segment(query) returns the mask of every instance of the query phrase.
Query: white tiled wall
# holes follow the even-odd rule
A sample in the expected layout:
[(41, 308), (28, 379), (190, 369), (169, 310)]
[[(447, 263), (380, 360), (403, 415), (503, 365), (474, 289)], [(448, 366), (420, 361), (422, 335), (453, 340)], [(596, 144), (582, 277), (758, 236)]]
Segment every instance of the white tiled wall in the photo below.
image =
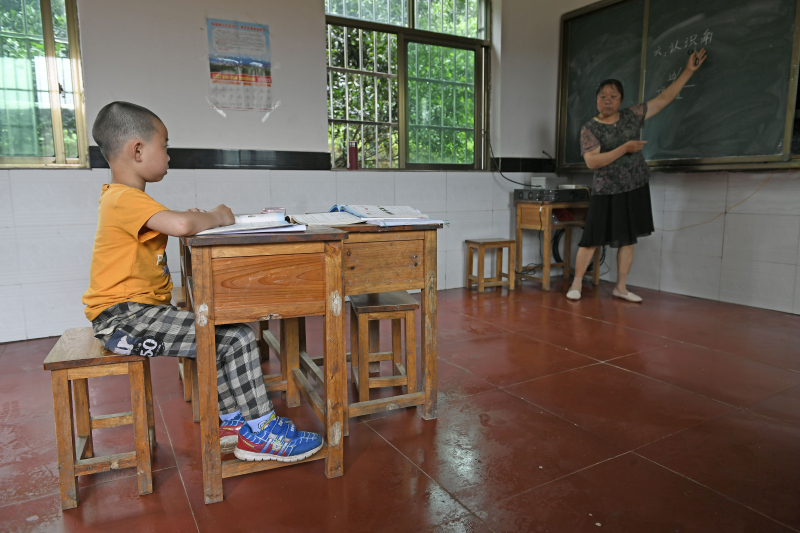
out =
[[(770, 175), (719, 172), (696, 174), (655, 174), (650, 182), (656, 232), (638, 244), (629, 281), (631, 285), (767, 308), (800, 314), (800, 173), (776, 173), (750, 200), (732, 207), (757, 190)], [(238, 213), (255, 212), (266, 206), (285, 206), (289, 212), (316, 212), (329, 209), (333, 203), (366, 203), (411, 205), (436, 218), (448, 219), (451, 225), (439, 231), (437, 264), (439, 289), (464, 287), (466, 274), (466, 239), (489, 237), (513, 238), (515, 211), (511, 192), (520, 186), (489, 172), (391, 172), (212, 170), (171, 170), (163, 182), (149, 186), (147, 190), (156, 200), (173, 209), (210, 208), (223, 202)], [(62, 334), (65, 328), (87, 326), (80, 299), (88, 284), (89, 261), (96, 225), (96, 209), (101, 185), (109, 180), (108, 170), (0, 170), (0, 342)], [(540, 261), (538, 233), (524, 232), (522, 260), (526, 264)], [(179, 272), (177, 241), (171, 238), (168, 249), (170, 270)], [(615, 250), (608, 250), (604, 279), (616, 279)], [(494, 275), (494, 254), (487, 256), (484, 273)], [(527, 182), (531, 174), (508, 174), (514, 181)], [(566, 182), (586, 182), (586, 176), (561, 179)], [(573, 252), (581, 235), (578, 229), (573, 236)], [(731, 212), (705, 223), (732, 206)]]

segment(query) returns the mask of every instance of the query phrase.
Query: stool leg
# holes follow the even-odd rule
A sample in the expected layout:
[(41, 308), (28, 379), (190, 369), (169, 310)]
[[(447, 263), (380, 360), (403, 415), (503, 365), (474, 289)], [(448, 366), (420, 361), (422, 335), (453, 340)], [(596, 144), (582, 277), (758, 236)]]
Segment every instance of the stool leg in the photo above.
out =
[(150, 442), (151, 454), (157, 445), (155, 431), (152, 384), (150, 363), (150, 359), (146, 359), (143, 363), (144, 371), (145, 387), (148, 418), (148, 430)]
[(572, 228), (568, 227), (564, 231), (564, 257), (563, 278), (568, 281), (571, 281), (571, 246)]
[(369, 343), (370, 339), (369, 334), (369, 315), (365, 313), (358, 315), (358, 355), (359, 359), (358, 363), (359, 371), (358, 389), (359, 397), (359, 402), (364, 402), (369, 400)]
[(90, 405), (88, 391), (88, 379), (77, 379), (72, 381), (75, 421), (78, 438), (85, 438), (85, 443), (81, 456), (75, 458), (79, 460), (93, 457), (93, 445), (91, 429)]
[(191, 373), (189, 367), (191, 364), (191, 359), (187, 358), (179, 358), (182, 362), (182, 372), (183, 386), (184, 400), (188, 402), (192, 400), (192, 384)]
[(484, 271), (485, 253), (485, 249), (482, 245), (478, 251), (478, 263), (477, 282), (478, 286), (477, 289), (479, 293), (484, 293)]
[(466, 288), (471, 290), (471, 283), (470, 278), (473, 274), (473, 270), (474, 250), (472, 246), (468, 245), (468, 249), (466, 269)]
[(131, 393), (135, 445), (137, 464), (138, 487), (140, 495), (150, 494), (153, 490), (152, 482), (151, 461), (146, 392), (144, 365), (140, 363), (128, 363), (128, 369)]
[[(381, 351), (380, 346), (380, 326), (379, 321), (370, 321), (368, 326), (369, 336), (369, 353), (376, 353)], [(380, 361), (368, 362), (369, 373), (376, 373), (380, 372)], [(367, 356), (367, 361), (369, 361), (369, 357)]]
[(75, 471), (75, 456), (71, 389), (66, 370), (51, 371), (54, 405), (54, 413), (57, 444), (59, 479), (59, 485), (62, 511), (77, 507), (79, 500), (77, 489)]
[(402, 375), (398, 365), (402, 365), (402, 348), (401, 325), (401, 319), (392, 319), (392, 341), (393, 363), (393, 375)]
[(405, 321), (406, 366), (407, 380), (407, 393), (410, 394), (416, 392), (417, 379), (416, 374), (416, 354), (415, 331), (415, 311), (407, 311)]
[(514, 265), (516, 264), (516, 247), (513, 245), (509, 246), (508, 263), (508, 270), (509, 290), (515, 290), (516, 274)]
[(265, 361), (269, 360), (269, 345), (265, 340), (263, 335), (264, 331), (269, 329), (269, 321), (263, 320), (258, 322), (257, 340), (259, 351), (261, 361)]
[[(503, 280), (503, 273), (502, 269), (503, 261), (503, 254), (504, 250), (501, 246), (495, 249), (496, 255), (496, 275), (494, 279), (495, 281), (502, 282)], [(498, 284), (498, 289), (502, 292), (502, 286)]]

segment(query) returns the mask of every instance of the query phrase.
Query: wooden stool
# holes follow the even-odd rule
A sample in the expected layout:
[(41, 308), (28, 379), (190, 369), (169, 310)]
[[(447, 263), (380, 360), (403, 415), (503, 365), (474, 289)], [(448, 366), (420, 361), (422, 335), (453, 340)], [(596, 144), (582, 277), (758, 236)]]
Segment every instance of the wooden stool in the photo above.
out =
[[(424, 392), (417, 392), (415, 326), (415, 312), (419, 307), (418, 302), (405, 291), (390, 292), (351, 296), (351, 360), (352, 380), (358, 390), (358, 400), (348, 405), (347, 418), (424, 404), (425, 399)], [(392, 352), (369, 353), (369, 322), (383, 319), (392, 319)], [(406, 386), (406, 394), (373, 400), (369, 400), (369, 389), (396, 386)], [(369, 362), (392, 361), (393, 377), (369, 377)], [(405, 368), (402, 359), (401, 321), (405, 320)]]
[[(508, 286), (509, 290), (514, 290), (515, 284), (515, 273), (514, 269), (515, 259), (516, 241), (512, 239), (489, 238), (485, 239), (466, 240), (468, 249), (467, 266), (467, 288), (471, 288), (472, 283), (476, 283), (478, 292), (484, 292), (484, 287), (495, 287)], [(497, 249), (496, 268), (496, 277), (484, 279), (484, 262), (486, 249)], [(508, 248), (509, 252), (508, 265), (508, 272), (504, 273), (502, 269), (504, 248)], [(472, 274), (473, 270), (473, 260), (475, 249), (478, 253), (477, 276)]]
[[(51, 371), (58, 456), (61, 505), (63, 510), (77, 507), (79, 501), (76, 476), (134, 467), (137, 471), (139, 495), (152, 493), (151, 453), (156, 444), (149, 359), (145, 357), (120, 355), (104, 350), (99, 340), (95, 339), (91, 328), (67, 329), (44, 361), (44, 369)], [(91, 417), (89, 411), (88, 378), (126, 374), (130, 377), (132, 412)], [(128, 424), (134, 425), (135, 451), (106, 456), (94, 457), (92, 429), (108, 428)], [(74, 395), (74, 417), (72, 406)]]

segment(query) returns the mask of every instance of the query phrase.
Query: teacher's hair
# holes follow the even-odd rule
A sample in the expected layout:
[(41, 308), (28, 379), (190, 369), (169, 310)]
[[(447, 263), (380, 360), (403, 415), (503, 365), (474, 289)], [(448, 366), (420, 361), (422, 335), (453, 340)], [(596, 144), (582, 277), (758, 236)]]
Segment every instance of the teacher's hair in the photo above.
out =
[(607, 79), (600, 83), (597, 88), (596, 93), (596, 97), (601, 92), (603, 88), (609, 85), (613, 86), (620, 94), (620, 100), (624, 99), (624, 91), (622, 83), (618, 80), (614, 79)]

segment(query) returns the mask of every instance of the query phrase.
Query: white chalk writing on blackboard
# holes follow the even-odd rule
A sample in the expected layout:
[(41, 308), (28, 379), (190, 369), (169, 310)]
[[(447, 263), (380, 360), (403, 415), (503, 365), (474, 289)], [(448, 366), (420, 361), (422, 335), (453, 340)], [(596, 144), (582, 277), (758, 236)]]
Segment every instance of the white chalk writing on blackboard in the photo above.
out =
[[(681, 39), (680, 37), (673, 43), (669, 43), (669, 51), (662, 50), (662, 46), (658, 46), (652, 55), (657, 56), (665, 57), (672, 54), (677, 51), (685, 49), (695, 49), (699, 46), (706, 46), (712, 42), (713, 34), (710, 29), (706, 29), (699, 42), (697, 41), (698, 35), (694, 34)], [(683, 40), (683, 47), (679, 46), (682, 39)]]
[(707, 29), (703, 35), (701, 42), (703, 46), (710, 44), (712, 40), (713, 33), (711, 32)]

